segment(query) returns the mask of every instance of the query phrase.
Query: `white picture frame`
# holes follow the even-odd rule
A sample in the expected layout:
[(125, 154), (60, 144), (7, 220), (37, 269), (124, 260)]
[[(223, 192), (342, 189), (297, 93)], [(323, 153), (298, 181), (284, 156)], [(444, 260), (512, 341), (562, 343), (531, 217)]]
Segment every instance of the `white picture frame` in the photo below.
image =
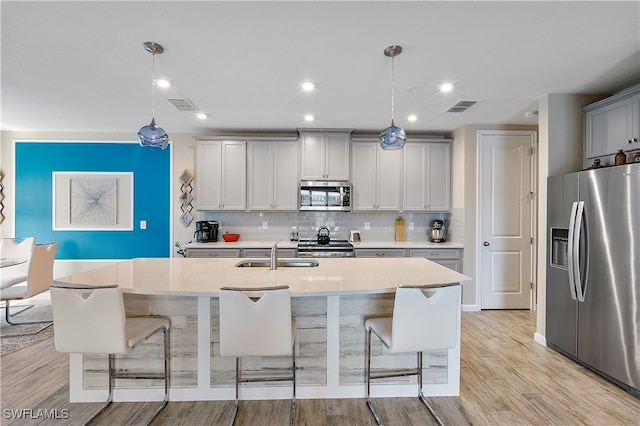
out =
[(133, 172), (52, 172), (52, 230), (103, 231), (128, 231), (133, 230)]

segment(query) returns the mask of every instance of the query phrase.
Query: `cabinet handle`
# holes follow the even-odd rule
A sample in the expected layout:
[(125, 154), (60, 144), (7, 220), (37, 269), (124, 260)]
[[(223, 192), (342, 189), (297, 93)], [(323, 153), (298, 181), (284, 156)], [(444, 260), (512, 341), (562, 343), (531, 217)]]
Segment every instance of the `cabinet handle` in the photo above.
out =
[(209, 257), (215, 257), (219, 255), (219, 253), (209, 253)]
[(376, 253), (376, 256), (380, 257), (384, 257), (385, 255), (385, 253)]

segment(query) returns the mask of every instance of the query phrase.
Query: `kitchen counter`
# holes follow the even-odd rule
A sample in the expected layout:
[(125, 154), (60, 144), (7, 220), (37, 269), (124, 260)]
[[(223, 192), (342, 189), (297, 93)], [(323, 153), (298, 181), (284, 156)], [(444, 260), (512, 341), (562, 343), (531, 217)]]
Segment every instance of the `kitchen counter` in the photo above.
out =
[(126, 293), (175, 296), (217, 296), (218, 289), (223, 286), (256, 287), (288, 285), (292, 293), (291, 297), (391, 293), (399, 284), (430, 285), (458, 282), (464, 284), (472, 282), (469, 277), (439, 265), (424, 258), (403, 258), (389, 259), (367, 258), (320, 258), (318, 267), (281, 267), (272, 271), (268, 267), (240, 268), (235, 266), (242, 258), (142, 258), (112, 264), (101, 268), (76, 274), (60, 279), (60, 281), (88, 284), (118, 284)]
[[(355, 248), (395, 248), (436, 249), (460, 249), (464, 248), (463, 244), (450, 242), (438, 243), (434, 243), (427, 241), (362, 241), (352, 243)], [(258, 241), (248, 241), (226, 242), (222, 240), (221, 241), (208, 243), (189, 243), (184, 246), (185, 249), (268, 249), (272, 247), (275, 241), (270, 240)], [(278, 249), (297, 248), (297, 241), (282, 240), (278, 244)]]
[[(88, 284), (117, 284), (124, 290), (127, 315), (156, 314), (171, 318), (170, 401), (231, 400), (235, 394), (233, 375), (235, 364), (233, 359), (219, 356), (218, 307), (218, 292), (221, 286), (257, 287), (287, 284), (292, 292), (292, 311), (297, 327), (298, 398), (364, 398), (364, 322), (368, 317), (392, 315), (394, 293), (398, 284), (413, 284), (470, 283), (470, 278), (422, 257), (410, 258), (320, 258), (318, 267), (240, 268), (234, 266), (243, 258), (151, 258), (135, 259), (68, 276), (58, 281)], [(444, 395), (459, 396), (460, 366), (460, 320), (458, 316), (457, 344), (453, 349), (424, 353), (424, 392), (426, 396)], [(106, 399), (105, 356), (70, 354), (70, 402), (100, 401)], [(161, 400), (163, 391), (160, 383), (125, 380), (118, 380), (114, 397), (115, 401)], [(131, 355), (117, 360), (119, 368), (135, 371), (142, 364), (161, 365), (161, 336), (154, 336), (144, 345), (140, 345)], [(372, 385), (372, 396), (402, 397), (415, 396), (415, 384), (401, 377)], [(264, 386), (253, 384), (242, 387), (242, 399), (290, 399), (290, 386)], [(415, 365), (415, 354), (391, 355), (379, 345), (374, 347), (374, 369), (393, 366), (404, 368)], [(266, 370), (282, 364), (283, 359), (263, 358)]]

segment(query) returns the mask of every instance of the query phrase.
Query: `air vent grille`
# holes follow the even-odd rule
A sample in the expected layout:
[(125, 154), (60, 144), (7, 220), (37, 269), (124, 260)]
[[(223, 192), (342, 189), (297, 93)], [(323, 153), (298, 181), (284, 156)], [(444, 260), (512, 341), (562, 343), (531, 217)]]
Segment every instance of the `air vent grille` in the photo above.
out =
[(178, 110), (183, 111), (194, 112), (198, 111), (198, 109), (189, 99), (185, 98), (168, 98), (167, 100), (177, 108)]
[(477, 101), (471, 101), (468, 100), (464, 101), (460, 101), (447, 110), (446, 112), (453, 113), (462, 113), (464, 112), (477, 103)]

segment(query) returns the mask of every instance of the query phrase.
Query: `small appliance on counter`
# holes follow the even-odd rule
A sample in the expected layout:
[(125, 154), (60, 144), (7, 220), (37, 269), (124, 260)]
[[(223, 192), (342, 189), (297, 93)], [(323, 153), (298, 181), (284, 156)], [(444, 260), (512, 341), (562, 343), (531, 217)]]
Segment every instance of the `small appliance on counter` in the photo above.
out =
[(349, 241), (352, 242), (360, 242), (361, 240), (361, 235), (359, 230), (350, 230), (350, 234)]
[(214, 242), (218, 242), (219, 221), (196, 221), (196, 230), (194, 235), (195, 241), (199, 243)]
[(430, 235), (431, 242), (440, 243), (446, 241), (446, 231), (444, 227), (444, 222), (438, 219), (432, 220), (432, 227), (429, 232), (429, 237)]

